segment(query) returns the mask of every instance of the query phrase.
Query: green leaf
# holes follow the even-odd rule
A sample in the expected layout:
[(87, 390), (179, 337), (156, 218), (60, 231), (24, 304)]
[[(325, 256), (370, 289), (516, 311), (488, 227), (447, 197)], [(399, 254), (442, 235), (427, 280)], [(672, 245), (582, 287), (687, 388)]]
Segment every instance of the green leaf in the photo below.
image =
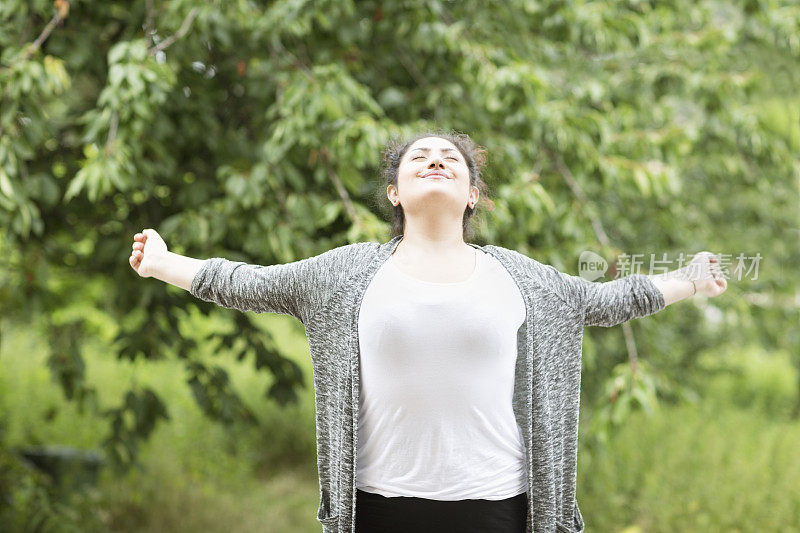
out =
[(127, 53), (129, 43), (125, 41), (120, 41), (122, 42), (117, 43), (111, 47), (108, 53), (108, 64), (112, 65), (120, 62)]
[(639, 166), (635, 166), (632, 171), (635, 182), (642, 194), (646, 196), (649, 196), (651, 190), (649, 177), (644, 169)]
[(0, 166), (0, 190), (8, 199), (13, 199), (15, 196), (14, 190), (9, 177), (5, 170)]

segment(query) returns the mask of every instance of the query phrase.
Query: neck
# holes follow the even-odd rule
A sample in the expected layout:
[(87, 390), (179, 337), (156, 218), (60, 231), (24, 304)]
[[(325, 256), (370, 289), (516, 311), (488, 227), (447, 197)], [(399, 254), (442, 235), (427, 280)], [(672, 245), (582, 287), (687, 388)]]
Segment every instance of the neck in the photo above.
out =
[(398, 248), (412, 249), (420, 254), (434, 254), (438, 255), (456, 253), (463, 253), (465, 249), (470, 249), (463, 237), (463, 231), (461, 225), (450, 224), (444, 225), (423, 225), (415, 224), (412, 220), (406, 219), (404, 231), (401, 241), (398, 245)]

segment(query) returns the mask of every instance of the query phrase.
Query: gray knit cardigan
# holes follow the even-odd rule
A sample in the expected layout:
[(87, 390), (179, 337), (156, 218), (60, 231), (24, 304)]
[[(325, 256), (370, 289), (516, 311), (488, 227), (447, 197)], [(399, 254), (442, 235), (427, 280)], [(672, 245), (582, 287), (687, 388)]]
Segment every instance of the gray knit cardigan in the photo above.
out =
[[(584, 326), (612, 326), (654, 313), (666, 307), (662, 293), (645, 274), (633, 274), (605, 282), (593, 282), (561, 272), (513, 250), (498, 246), (469, 244), (497, 258), (518, 285), (526, 307), (526, 319), (518, 331), (513, 410), (524, 439), (528, 492), (527, 533), (583, 533), (585, 525), (575, 497), (582, 338)], [(359, 377), (358, 313), (366, 288), (381, 265), (390, 257), (403, 236), (398, 236), (385, 243), (361, 242), (341, 246), (309, 258), (285, 264), (261, 266), (214, 257), (206, 261), (191, 283), (190, 293), (199, 299), (244, 312), (288, 314), (303, 322), (310, 348), (315, 389), (317, 457), (320, 491), (317, 517), (325, 533), (355, 533), (356, 465)]]

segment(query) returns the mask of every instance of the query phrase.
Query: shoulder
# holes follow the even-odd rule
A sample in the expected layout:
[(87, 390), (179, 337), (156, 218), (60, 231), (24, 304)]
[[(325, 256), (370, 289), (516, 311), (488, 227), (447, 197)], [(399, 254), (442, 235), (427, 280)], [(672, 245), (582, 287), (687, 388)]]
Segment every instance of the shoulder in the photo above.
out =
[(517, 275), (522, 277), (528, 286), (557, 297), (573, 308), (577, 308), (582, 286), (581, 282), (586, 280), (578, 281), (575, 276), (559, 271), (556, 267), (539, 261), (518, 251), (495, 245), (485, 245), (485, 249), (504, 258), (508, 266), (515, 270)]
[(332, 248), (313, 257), (319, 263), (328, 268), (340, 268), (351, 267), (356, 268), (368, 261), (374, 256), (380, 244), (371, 242), (357, 242), (342, 245)]
[(516, 250), (511, 249), (496, 245), (485, 245), (483, 250), (502, 257), (512, 266), (519, 269), (521, 274), (537, 282), (541, 282), (557, 275), (558, 271), (550, 265), (542, 263), (535, 259)]
[(346, 255), (357, 255), (367, 253), (377, 248), (380, 245), (377, 243), (364, 241), (362, 242), (349, 243), (332, 248), (323, 254)]

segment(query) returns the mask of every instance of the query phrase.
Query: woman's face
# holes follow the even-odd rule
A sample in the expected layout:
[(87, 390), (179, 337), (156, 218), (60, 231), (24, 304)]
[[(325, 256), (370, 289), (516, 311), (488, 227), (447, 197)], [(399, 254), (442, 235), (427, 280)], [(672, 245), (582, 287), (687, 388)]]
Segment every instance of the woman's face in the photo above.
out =
[(470, 185), (468, 168), (464, 157), (451, 141), (438, 137), (427, 137), (415, 141), (403, 155), (398, 170), (397, 186), (387, 185), (387, 195), (392, 203), (401, 205), (407, 218), (421, 215), (439, 218), (443, 216), (457, 219), (460, 225), (464, 211), (468, 204), (474, 204), (478, 198), (478, 188)]

